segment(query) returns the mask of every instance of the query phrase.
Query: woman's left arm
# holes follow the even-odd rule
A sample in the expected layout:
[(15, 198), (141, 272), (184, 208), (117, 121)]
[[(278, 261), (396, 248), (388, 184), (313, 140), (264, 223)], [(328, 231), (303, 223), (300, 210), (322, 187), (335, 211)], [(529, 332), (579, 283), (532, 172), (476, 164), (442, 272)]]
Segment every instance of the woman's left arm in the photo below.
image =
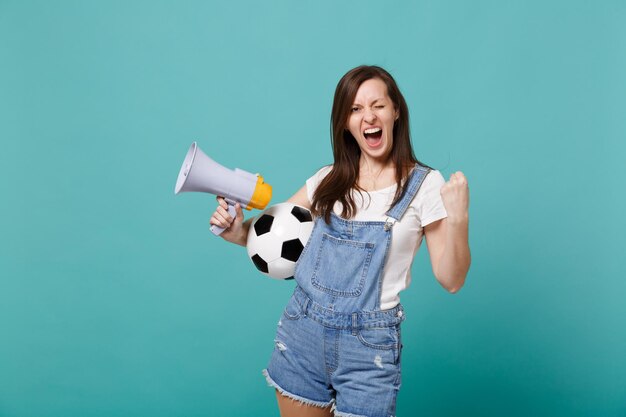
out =
[(450, 175), (450, 180), (442, 186), (440, 193), (448, 215), (447, 218), (434, 222), (424, 227), (424, 232), (434, 274), (439, 283), (447, 290), (452, 293), (456, 293), (463, 285), (470, 266), (471, 260), (468, 238), (469, 208), (469, 190), (467, 181), (463, 173), (459, 171)]

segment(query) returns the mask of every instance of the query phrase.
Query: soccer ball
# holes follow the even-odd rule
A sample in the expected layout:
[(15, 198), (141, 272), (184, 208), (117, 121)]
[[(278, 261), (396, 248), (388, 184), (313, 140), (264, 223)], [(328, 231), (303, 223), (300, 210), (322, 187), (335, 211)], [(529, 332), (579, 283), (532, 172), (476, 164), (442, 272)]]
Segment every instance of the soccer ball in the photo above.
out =
[(247, 249), (248, 255), (258, 270), (267, 276), (277, 279), (292, 279), (294, 275), (295, 265), (308, 240), (313, 228), (313, 219), (310, 211), (305, 208), (289, 203), (282, 203), (270, 207), (253, 220), (250, 226), (247, 242)]

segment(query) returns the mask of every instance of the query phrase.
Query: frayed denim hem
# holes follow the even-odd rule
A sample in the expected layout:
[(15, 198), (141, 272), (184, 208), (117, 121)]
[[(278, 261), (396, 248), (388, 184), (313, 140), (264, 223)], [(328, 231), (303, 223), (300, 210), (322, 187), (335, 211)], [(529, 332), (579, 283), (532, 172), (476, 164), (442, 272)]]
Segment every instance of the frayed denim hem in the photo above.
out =
[(332, 410), (334, 417), (366, 417), (368, 416), (358, 415), (354, 414), (346, 413), (341, 412), (336, 409), (336, 404), (333, 404)]
[[(366, 416), (340, 412), (341, 411), (337, 411), (336, 404), (333, 404), (333, 406), (331, 410), (333, 413), (334, 417), (368, 417)], [(389, 417), (395, 417), (391, 415), (390, 415)]]
[(291, 393), (285, 390), (276, 383), (270, 376), (266, 368), (262, 372), (266, 379), (268, 385), (276, 389), (283, 396), (287, 397), (300, 403), (304, 405), (308, 405), (317, 407), (321, 408), (325, 408), (329, 406), (334, 403), (334, 398), (327, 402), (323, 402), (310, 400)]

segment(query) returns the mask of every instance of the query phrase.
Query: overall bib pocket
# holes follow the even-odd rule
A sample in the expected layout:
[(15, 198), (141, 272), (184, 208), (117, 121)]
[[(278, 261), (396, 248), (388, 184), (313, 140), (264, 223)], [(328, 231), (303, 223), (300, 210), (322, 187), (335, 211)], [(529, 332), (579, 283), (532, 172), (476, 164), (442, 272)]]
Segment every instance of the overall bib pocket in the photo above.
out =
[(359, 296), (363, 290), (364, 285), (371, 259), (374, 243), (356, 241), (336, 238), (324, 232), (318, 251), (314, 269), (311, 278), (312, 285), (318, 289), (337, 296), (350, 297)]

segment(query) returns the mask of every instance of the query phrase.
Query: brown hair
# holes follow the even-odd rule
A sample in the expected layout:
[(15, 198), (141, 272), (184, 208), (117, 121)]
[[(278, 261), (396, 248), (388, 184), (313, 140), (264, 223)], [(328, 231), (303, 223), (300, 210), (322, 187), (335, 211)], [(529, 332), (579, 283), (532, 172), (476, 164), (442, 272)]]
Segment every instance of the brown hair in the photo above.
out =
[(351, 70), (343, 76), (336, 87), (331, 116), (331, 142), (333, 150), (334, 163), (330, 172), (325, 176), (316, 189), (313, 197), (312, 212), (315, 216), (323, 216), (327, 224), (330, 220), (330, 215), (336, 202), (340, 202), (343, 208), (341, 216), (348, 219), (356, 215), (356, 204), (350, 190), (365, 191), (358, 186), (359, 164), (361, 152), (356, 140), (346, 127), (347, 122), (357, 91), (363, 82), (376, 78), (384, 82), (387, 87), (387, 93), (399, 114), (393, 129), (393, 145), (389, 158), (394, 162), (396, 170), (395, 174), (397, 186), (392, 206), (400, 200), (404, 192), (402, 181), (417, 163), (422, 164), (416, 159), (411, 145), (410, 136), (408, 107), (393, 77), (385, 70), (377, 66), (368, 66), (362, 65)]

